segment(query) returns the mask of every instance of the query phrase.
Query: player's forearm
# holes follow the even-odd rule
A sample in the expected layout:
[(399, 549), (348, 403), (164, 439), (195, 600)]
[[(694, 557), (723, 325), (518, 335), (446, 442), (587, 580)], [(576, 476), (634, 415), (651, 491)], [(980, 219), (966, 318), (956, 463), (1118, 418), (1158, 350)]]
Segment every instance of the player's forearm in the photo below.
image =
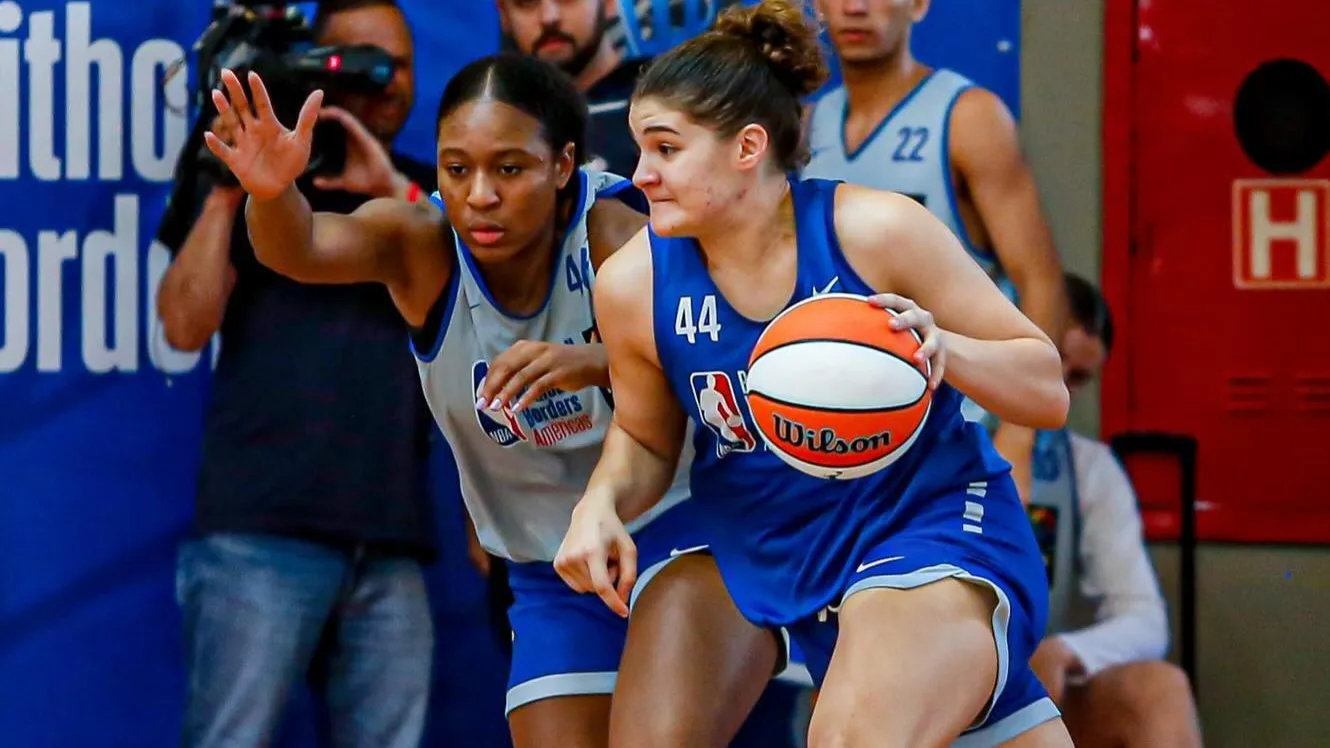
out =
[(944, 330), (946, 348), (945, 379), (999, 419), (1035, 429), (1052, 429), (1064, 426), (1069, 403), (1069, 396), (1062, 378), (1061, 363), (1058, 352), (1048, 341), (1035, 338), (1020, 338), (1008, 340), (980, 340)]
[(262, 263), (276, 272), (290, 276), (298, 275), (313, 251), (313, 212), (307, 200), (292, 184), (280, 195), (269, 200), (256, 200), (252, 197), (247, 199), (245, 211), (248, 234), (256, 256)]
[(582, 502), (603, 502), (613, 507), (622, 521), (628, 522), (644, 513), (658, 502), (672, 485), (677, 465), (677, 453), (672, 461), (668, 456), (657, 455), (612, 422), (607, 432), (600, 459), (589, 482)]

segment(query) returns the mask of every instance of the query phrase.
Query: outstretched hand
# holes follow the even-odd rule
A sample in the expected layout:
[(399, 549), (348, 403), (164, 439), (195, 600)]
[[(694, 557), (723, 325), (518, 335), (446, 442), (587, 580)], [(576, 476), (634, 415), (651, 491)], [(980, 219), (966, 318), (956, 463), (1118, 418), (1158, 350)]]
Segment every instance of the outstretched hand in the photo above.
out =
[[(277, 120), (266, 88), (257, 73), (250, 71), (247, 79), (252, 96), (247, 96), (238, 77), (229, 69), (220, 74), (227, 93), (215, 89), (211, 94), (218, 113), (219, 127), (204, 134), (206, 144), (212, 153), (225, 164), (240, 184), (256, 200), (269, 200), (281, 194), (306, 170), (310, 156), (314, 129), (323, 99), (323, 91), (315, 90), (304, 102), (294, 129), (288, 129)], [(224, 131), (232, 142), (226, 143), (218, 133)]]

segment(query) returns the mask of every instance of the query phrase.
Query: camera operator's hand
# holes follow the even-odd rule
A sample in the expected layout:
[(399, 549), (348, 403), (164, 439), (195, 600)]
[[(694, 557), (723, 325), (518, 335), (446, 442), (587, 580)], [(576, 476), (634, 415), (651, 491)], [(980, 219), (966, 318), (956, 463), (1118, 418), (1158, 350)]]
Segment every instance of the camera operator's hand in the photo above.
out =
[(340, 107), (328, 106), (320, 111), (319, 118), (335, 121), (347, 132), (347, 150), (344, 170), (340, 175), (315, 177), (313, 183), (316, 188), (323, 190), (337, 190), (376, 197), (400, 197), (405, 194), (411, 182), (395, 169), (387, 148), (353, 115)]
[(287, 129), (277, 120), (267, 91), (258, 75), (250, 71), (248, 81), (253, 97), (252, 106), (236, 75), (231, 70), (224, 70), (221, 77), (228, 94), (215, 90), (211, 93), (220, 118), (226, 125), (225, 133), (235, 142), (228, 145), (217, 132), (205, 132), (205, 140), (210, 150), (227, 166), (243, 188), (255, 199), (267, 200), (279, 196), (305, 171), (310, 155), (314, 129), (323, 97), (323, 91), (314, 91), (302, 106), (295, 129)]

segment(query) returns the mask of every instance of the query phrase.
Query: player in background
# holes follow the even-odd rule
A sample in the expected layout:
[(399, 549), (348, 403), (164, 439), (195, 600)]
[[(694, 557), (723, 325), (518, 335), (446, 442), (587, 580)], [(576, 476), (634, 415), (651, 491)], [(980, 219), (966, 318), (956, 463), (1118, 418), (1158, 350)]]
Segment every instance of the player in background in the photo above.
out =
[[(1039, 549), (1004, 460), (995, 452), (985, 429), (961, 416), (962, 390), (1002, 419), (1034, 428), (1058, 428), (1065, 420), (1068, 399), (1057, 349), (993, 284), (941, 222), (905, 196), (834, 182), (791, 178), (804, 163), (799, 101), (822, 83), (826, 73), (814, 27), (791, 2), (768, 0), (752, 8), (730, 8), (711, 30), (658, 57), (639, 80), (629, 118), (643, 155), (633, 179), (651, 201), (651, 224), (602, 267), (595, 310), (609, 358), (617, 409), (599, 462), (554, 565), (573, 589), (596, 593), (612, 608), (621, 605), (619, 587), (635, 573), (630, 537), (619, 520), (646, 511), (667, 491), (690, 424), (695, 428), (692, 492), (718, 564), (737, 604), (750, 621), (774, 628), (788, 626), (822, 692), (812, 717), (809, 744), (820, 747), (951, 745), (962, 734), (965, 746), (1070, 746), (1066, 728), (1027, 662), (1044, 631), (1048, 589)], [(752, 439), (759, 430), (740, 390), (749, 354), (770, 318), (824, 289), (860, 294), (900, 315), (881, 314), (882, 325), (916, 329), (923, 341), (917, 359), (931, 364), (932, 410), (910, 449), (887, 469), (854, 480), (828, 481), (797, 472)], [(730, 410), (744, 415), (741, 429), (723, 415)], [(707, 404), (718, 397), (728, 406), (719, 412)]]
[[(1051, 340), (1061, 343), (1068, 322), (1060, 261), (1040, 203), (1033, 176), (1023, 157), (1013, 116), (1000, 98), (952, 70), (931, 68), (913, 58), (910, 46), (912, 27), (926, 16), (930, 0), (815, 0), (839, 61), (843, 83), (822, 96), (812, 109), (809, 131), (811, 157), (803, 176), (833, 179), (906, 194), (923, 204), (960, 238), (967, 250)], [(995, 445), (1013, 467), (1013, 475), (1024, 500), (1029, 498), (1034, 430), (1002, 422), (995, 431)], [(967, 416), (980, 417), (981, 413), (967, 407)]]
[[(625, 576), (614, 611), (565, 587), (550, 564), (596, 461), (611, 417), (606, 354), (595, 338), (590, 292), (601, 263), (644, 225), (639, 194), (621, 177), (579, 169), (587, 117), (585, 102), (566, 75), (528, 56), (505, 54), (476, 60), (451, 79), (440, 102), (438, 134), (439, 207), (376, 199), (347, 216), (313, 212), (292, 184), (306, 167), (322, 92), (307, 99), (293, 131), (278, 123), (259, 76), (249, 74), (252, 105), (235, 74), (224, 72), (226, 95), (215, 90), (213, 100), (238, 134), (229, 146), (209, 132), (206, 142), (248, 192), (247, 224), (258, 258), (275, 271), (305, 283), (383, 283), (408, 324), (427, 402), (456, 456), (466, 504), (485, 549), (508, 560), (515, 601), (510, 613), (514, 643), (507, 706), (516, 747), (604, 748), (610, 741), (610, 694), (618, 689), (622, 711), (639, 745), (727, 746), (771, 677), (780, 650), (776, 636), (742, 619), (708, 554), (688, 497), (686, 459), (670, 483), (665, 501), (629, 522), (644, 572), (636, 584)], [(717, 687), (732, 697), (724, 702), (713, 698)]]

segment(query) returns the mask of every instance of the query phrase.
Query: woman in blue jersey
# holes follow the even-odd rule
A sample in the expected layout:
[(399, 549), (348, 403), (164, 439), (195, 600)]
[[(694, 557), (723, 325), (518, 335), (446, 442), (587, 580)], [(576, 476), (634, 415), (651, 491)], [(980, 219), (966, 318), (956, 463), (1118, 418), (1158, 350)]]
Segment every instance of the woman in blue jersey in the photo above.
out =
[[(633, 179), (650, 200), (651, 225), (604, 265), (596, 289), (596, 313), (609, 355), (616, 410), (603, 454), (555, 563), (569, 586), (613, 601), (615, 582), (633, 563), (615, 552), (630, 545), (618, 518), (644, 512), (669, 483), (689, 418), (696, 429), (691, 490), (722, 573), (745, 617), (763, 626), (788, 626), (821, 690), (810, 727), (811, 746), (1070, 746), (1057, 711), (1026, 663), (1044, 630), (1048, 591), (1041, 557), (1009, 472), (983, 430), (960, 416), (961, 391), (1007, 421), (1043, 429), (1062, 425), (1069, 404), (1056, 348), (991, 282), (941, 222), (907, 196), (792, 176), (803, 162), (799, 99), (816, 89), (825, 75), (815, 31), (794, 4), (769, 0), (755, 7), (729, 9), (711, 30), (657, 58), (638, 81), (629, 120), (643, 155)], [(763, 448), (741, 392), (748, 356), (767, 321), (799, 300), (826, 291), (855, 293), (900, 315), (882, 314), (882, 324), (918, 330), (924, 341), (919, 357), (932, 361), (932, 412), (912, 449), (886, 470), (853, 480), (827, 481), (799, 473)]]
[[(277, 122), (260, 78), (250, 73), (251, 100), (229, 70), (213, 99), (236, 139), (228, 145), (209, 132), (206, 142), (249, 193), (245, 216), (256, 254), (268, 267), (301, 283), (382, 283), (409, 325), (427, 401), (457, 458), (464, 499), (484, 547), (508, 560), (514, 602), (508, 614), (514, 637), (507, 710), (517, 748), (601, 748), (630, 734), (633, 745), (727, 746), (768, 681), (778, 656), (776, 636), (744, 620), (730, 599), (710, 556), (691, 552), (705, 546), (687, 499), (686, 473), (669, 489), (665, 508), (651, 510), (631, 523), (642, 579), (623, 574), (614, 611), (565, 587), (550, 565), (598, 456), (611, 414), (606, 356), (595, 336), (589, 293), (600, 264), (645, 224), (639, 196), (624, 179), (580, 169), (588, 107), (567, 77), (531, 57), (498, 54), (469, 64), (449, 82), (439, 106), (439, 193), (435, 204), (373, 199), (349, 216), (313, 212), (294, 184), (306, 168), (322, 95), (312, 94), (292, 131)], [(392, 178), (386, 156), (354, 121), (345, 120), (356, 179)], [(716, 686), (735, 692), (735, 701), (715, 700)]]

